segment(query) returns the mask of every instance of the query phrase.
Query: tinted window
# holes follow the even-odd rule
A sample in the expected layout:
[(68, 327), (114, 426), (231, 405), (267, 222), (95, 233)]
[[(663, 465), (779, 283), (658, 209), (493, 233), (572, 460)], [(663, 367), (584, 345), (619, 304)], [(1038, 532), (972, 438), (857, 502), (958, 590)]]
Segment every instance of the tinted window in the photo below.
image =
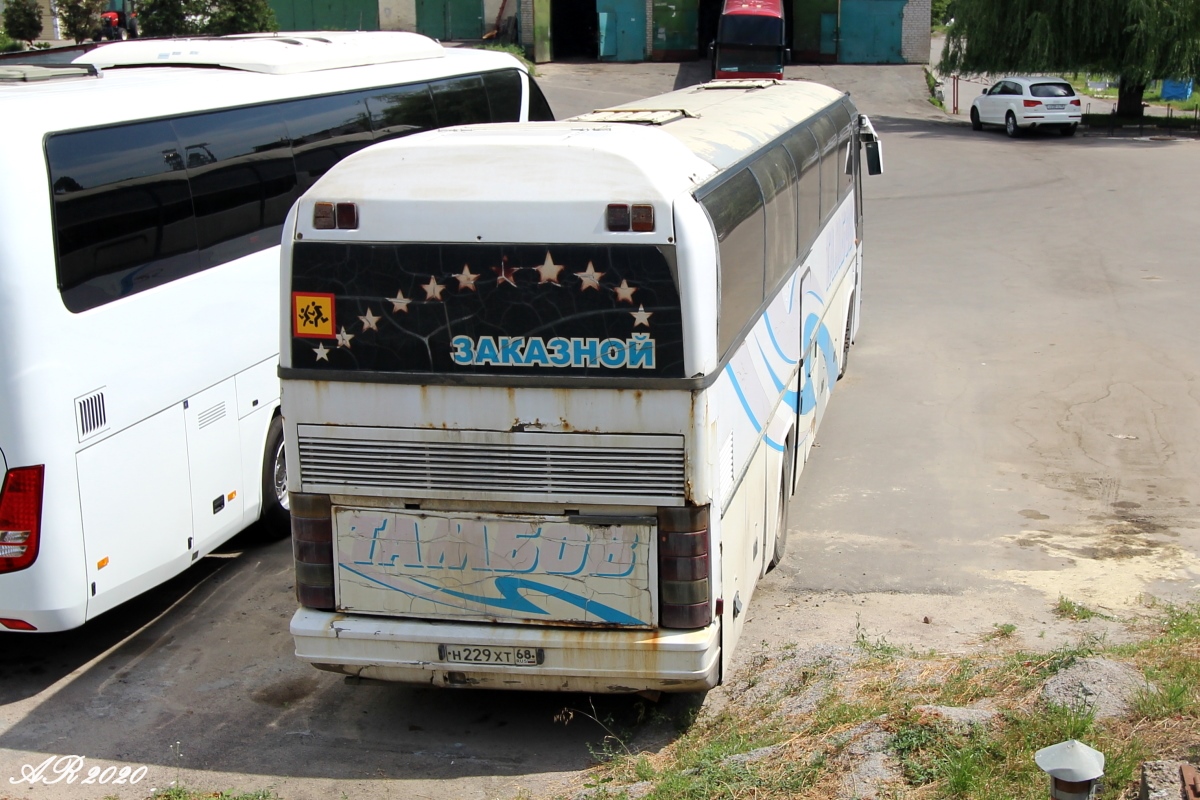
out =
[(280, 104), (279, 108), (291, 141), (300, 193), (304, 191), (341, 159), (371, 143), (372, 135), (365, 92), (333, 96), (314, 98)]
[(466, 76), (431, 83), (430, 87), (433, 95), (438, 127), (488, 122), (490, 119), (487, 94), (481, 76)]
[(486, 88), (491, 122), (513, 122), (520, 121), (522, 90), (520, 74), (515, 70), (507, 70), (499, 72), (484, 73), (483, 81)]
[(797, 175), (791, 158), (783, 147), (776, 146), (755, 161), (751, 169), (761, 188), (765, 199), (766, 253), (766, 278), (765, 287), (768, 294), (791, 269), (796, 260), (797, 252), (797, 220), (796, 203)]
[(799, 254), (803, 257), (815, 239), (819, 227), (820, 217), (820, 189), (819, 156), (816, 141), (809, 129), (805, 128), (789, 134), (783, 143), (800, 173), (799, 189), (797, 200)]
[(286, 129), (275, 107), (258, 107), (219, 112), (176, 119), (173, 123), (182, 151), (192, 190), (201, 266), (208, 267), (279, 244), (283, 221), (297, 195), (297, 182)]
[(844, 167), (839, 162), (837, 155), (837, 135), (833, 124), (827, 116), (817, 119), (812, 125), (812, 130), (818, 141), (822, 153), (820, 173), (821, 177), (821, 206), (820, 217), (823, 221), (831, 214), (837, 203), (839, 174)]
[(375, 141), (379, 141), (402, 136), (436, 127), (433, 103), (428, 87), (424, 85), (417, 85), (370, 91), (366, 100)]
[(529, 102), (528, 117), (529, 121), (554, 121), (555, 118), (547, 101), (540, 89), (535, 82), (532, 77), (528, 77), (529, 97)]
[(720, 22), (718, 41), (723, 44), (731, 43), (736, 44), (781, 46), (783, 41), (783, 26), (781, 18), (758, 15), (722, 15)]
[(58, 283), (66, 307), (76, 313), (196, 271), (196, 236), (182, 150), (169, 123), (157, 122), (51, 136), (46, 143), (54, 205)]
[(765, 219), (763, 195), (757, 182), (748, 169), (743, 169), (703, 198), (701, 202), (711, 218), (717, 234), (720, 264), (718, 332), (719, 350), (723, 354), (746, 324), (755, 318), (764, 296)]
[(1031, 85), (1030, 90), (1030, 94), (1034, 97), (1075, 97), (1075, 92), (1069, 83), (1039, 83)]

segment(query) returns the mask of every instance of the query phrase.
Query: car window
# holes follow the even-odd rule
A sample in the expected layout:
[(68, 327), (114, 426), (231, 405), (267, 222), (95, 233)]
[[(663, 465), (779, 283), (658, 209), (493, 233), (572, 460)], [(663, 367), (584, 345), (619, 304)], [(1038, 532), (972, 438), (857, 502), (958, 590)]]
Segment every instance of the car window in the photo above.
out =
[(1006, 81), (1004, 94), (1009, 95), (1019, 96), (1023, 94), (1023, 90), (1020, 85), (1010, 81)]
[(1030, 92), (1033, 97), (1072, 97), (1076, 95), (1070, 84), (1059, 82), (1053, 83), (1041, 83), (1033, 84), (1030, 88)]

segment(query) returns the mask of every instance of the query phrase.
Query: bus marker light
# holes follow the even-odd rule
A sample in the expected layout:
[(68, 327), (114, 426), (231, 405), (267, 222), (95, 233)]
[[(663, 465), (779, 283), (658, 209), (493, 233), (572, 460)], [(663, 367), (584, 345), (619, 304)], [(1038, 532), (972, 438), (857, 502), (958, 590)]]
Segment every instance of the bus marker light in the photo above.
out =
[(37, 557), (39, 548), (44, 476), (44, 465), (11, 468), (5, 476), (0, 493), (0, 573), (11, 572), (26, 568), (33, 564)]
[(35, 626), (23, 620), (10, 618), (0, 618), (0, 625), (10, 630), (31, 631), (35, 631), (38, 629)]
[(97, 570), (102, 569), (109, 564), (109, 557), (105, 557), (97, 562)]
[(353, 203), (338, 203), (336, 206), (336, 225), (338, 229), (349, 230), (353, 230), (358, 228), (358, 223), (357, 206)]
[(651, 232), (655, 230), (654, 217), (654, 208), (652, 205), (636, 204), (632, 206), (632, 230), (636, 232)]
[(319, 202), (314, 204), (313, 215), (313, 228), (320, 230), (331, 230), (335, 228), (334, 204), (325, 202)]
[(609, 204), (607, 207), (606, 217), (607, 229), (614, 232), (622, 232), (629, 231), (631, 223), (629, 206), (624, 204)]

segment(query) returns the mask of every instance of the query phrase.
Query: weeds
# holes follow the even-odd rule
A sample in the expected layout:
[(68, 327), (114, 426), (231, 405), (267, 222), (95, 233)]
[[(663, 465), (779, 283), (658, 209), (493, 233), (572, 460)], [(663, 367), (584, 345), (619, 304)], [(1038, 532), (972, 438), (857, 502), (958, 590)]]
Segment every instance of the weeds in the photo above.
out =
[(873, 641), (869, 639), (861, 623), (861, 615), (856, 614), (855, 633), (855, 639), (854, 643), (856, 647), (873, 659), (887, 661), (899, 656), (904, 652), (903, 648), (892, 644), (882, 635), (876, 637)]
[(1094, 618), (1112, 621), (1112, 617), (1093, 610), (1085, 606), (1060, 595), (1054, 609), (1054, 613), (1061, 618), (1079, 621), (1087, 621)]
[(1009, 639), (1013, 636), (1017, 629), (1015, 624), (1008, 623), (1002, 624), (996, 622), (993, 626), (993, 631), (989, 632), (984, 638), (986, 640), (1005, 639)]

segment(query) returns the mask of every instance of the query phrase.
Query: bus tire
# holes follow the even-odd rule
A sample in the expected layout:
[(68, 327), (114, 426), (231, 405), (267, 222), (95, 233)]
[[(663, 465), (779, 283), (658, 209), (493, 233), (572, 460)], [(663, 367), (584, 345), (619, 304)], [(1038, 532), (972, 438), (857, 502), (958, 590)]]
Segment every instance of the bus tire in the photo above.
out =
[(287, 479), (282, 418), (278, 413), (272, 419), (268, 429), (264, 454), (262, 474), (262, 507), (260, 521), (264, 536), (271, 538), (281, 538), (290, 534), (290, 515), (287, 488)]
[(772, 556), (767, 566), (767, 572), (774, 570), (785, 556), (788, 532), (789, 504), (791, 496), (791, 489), (793, 466), (793, 449), (791, 442), (793, 435), (784, 451), (784, 461), (782, 469), (781, 492), (779, 511)]

